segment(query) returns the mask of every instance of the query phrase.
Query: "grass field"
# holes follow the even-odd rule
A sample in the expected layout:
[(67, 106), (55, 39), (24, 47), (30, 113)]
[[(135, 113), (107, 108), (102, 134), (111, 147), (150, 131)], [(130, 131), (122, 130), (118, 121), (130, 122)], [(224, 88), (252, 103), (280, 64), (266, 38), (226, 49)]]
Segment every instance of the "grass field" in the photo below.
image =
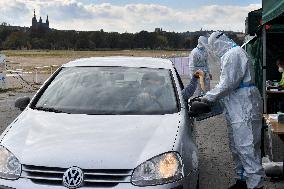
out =
[(96, 51), (85, 51), (51, 50), (7, 50), (3, 51), (0, 51), (1, 54), (5, 54), (7, 57), (7, 61), (8, 69), (18, 69), (20, 68), (26, 70), (30, 70), (36, 67), (55, 65), (59, 66), (70, 61), (80, 58), (96, 57), (117, 56), (123, 56), (146, 57), (161, 57), (165, 58), (170, 57), (175, 57), (188, 56), (189, 51), (177, 51), (155, 50), (130, 50)]
[(188, 51), (177, 51), (155, 50), (120, 50), (92, 51), (75, 51), (69, 50), (71, 51), (65, 50), (6, 50), (0, 52), (4, 54), (8, 57), (59, 57), (63, 58), (74, 57), (80, 58), (81, 57), (88, 57), (109, 56), (135, 56), (142, 57), (140, 56), (151, 57), (163, 57), (182, 56), (186, 56), (188, 55)]

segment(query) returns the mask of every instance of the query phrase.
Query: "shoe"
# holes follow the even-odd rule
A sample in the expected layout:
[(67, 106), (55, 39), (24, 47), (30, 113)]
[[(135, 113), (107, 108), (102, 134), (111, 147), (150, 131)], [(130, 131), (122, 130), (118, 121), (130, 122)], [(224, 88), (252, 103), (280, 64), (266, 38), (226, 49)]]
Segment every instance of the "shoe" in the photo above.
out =
[(241, 180), (237, 180), (236, 182), (237, 183), (232, 186), (227, 189), (247, 189), (247, 187), (246, 182)]

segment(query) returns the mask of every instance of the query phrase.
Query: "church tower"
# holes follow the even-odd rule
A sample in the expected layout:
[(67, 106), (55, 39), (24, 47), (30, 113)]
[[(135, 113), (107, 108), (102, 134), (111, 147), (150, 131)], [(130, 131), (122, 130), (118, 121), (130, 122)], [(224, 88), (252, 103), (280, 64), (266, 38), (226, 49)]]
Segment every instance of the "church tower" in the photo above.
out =
[(37, 21), (35, 11), (34, 9), (34, 17), (32, 19), (32, 27), (35, 28), (37, 27)]
[(49, 19), (47, 14), (46, 22), (44, 24), (42, 17), (40, 16), (39, 20), (37, 20), (35, 12), (35, 9), (34, 11), (34, 15), (32, 19), (32, 26), (30, 27), (31, 31), (34, 36), (40, 36), (44, 33), (48, 32), (50, 30), (49, 25)]
[(46, 25), (48, 29), (49, 27), (49, 19), (47, 14)]

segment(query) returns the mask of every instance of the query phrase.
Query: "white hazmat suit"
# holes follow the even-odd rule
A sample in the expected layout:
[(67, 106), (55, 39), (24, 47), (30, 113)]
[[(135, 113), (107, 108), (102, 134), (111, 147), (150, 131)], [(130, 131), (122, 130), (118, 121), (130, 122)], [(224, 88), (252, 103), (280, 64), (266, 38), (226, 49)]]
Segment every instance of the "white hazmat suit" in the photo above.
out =
[(208, 54), (206, 49), (203, 44), (207, 44), (207, 38), (203, 36), (200, 36), (198, 40), (198, 44), (197, 47), (192, 50), (190, 55), (189, 58), (189, 67), (190, 75), (191, 79), (192, 77), (197, 70), (201, 70), (203, 71), (205, 75), (204, 77), (205, 91), (203, 91), (202, 90), (200, 84), (200, 82), (198, 82), (196, 93), (197, 97), (198, 96), (202, 95), (202, 92), (206, 93), (206, 92), (210, 90), (210, 70), (208, 64)]
[(250, 189), (263, 187), (263, 182), (264, 172), (261, 163), (261, 151), (260, 147), (261, 143), (262, 113), (262, 102), (260, 94), (258, 90), (254, 85), (255, 77), (252, 63), (247, 54), (242, 48), (238, 46), (222, 32), (215, 32), (208, 38), (208, 48), (210, 52), (220, 58), (221, 58), (221, 72), (219, 84), (205, 95), (203, 99), (213, 102), (217, 100), (222, 99), (224, 103), (228, 125), (230, 146), (236, 166), (236, 172), (239, 177), (238, 180), (245, 180), (248, 188)]

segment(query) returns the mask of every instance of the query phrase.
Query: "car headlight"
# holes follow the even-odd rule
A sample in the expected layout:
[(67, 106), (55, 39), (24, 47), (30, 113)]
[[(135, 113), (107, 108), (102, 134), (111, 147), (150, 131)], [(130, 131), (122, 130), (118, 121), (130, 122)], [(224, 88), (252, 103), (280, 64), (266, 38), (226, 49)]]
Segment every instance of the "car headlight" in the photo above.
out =
[(174, 182), (184, 177), (183, 168), (183, 166), (181, 158), (179, 154), (175, 152), (168, 152), (155, 157), (143, 163), (136, 168), (135, 168), (133, 172), (131, 181), (133, 185), (139, 186), (143, 186), (158, 185)]
[(21, 174), (21, 165), (18, 159), (10, 152), (4, 147), (2, 146), (0, 146), (0, 178), (9, 179), (14, 180), (19, 178)]

